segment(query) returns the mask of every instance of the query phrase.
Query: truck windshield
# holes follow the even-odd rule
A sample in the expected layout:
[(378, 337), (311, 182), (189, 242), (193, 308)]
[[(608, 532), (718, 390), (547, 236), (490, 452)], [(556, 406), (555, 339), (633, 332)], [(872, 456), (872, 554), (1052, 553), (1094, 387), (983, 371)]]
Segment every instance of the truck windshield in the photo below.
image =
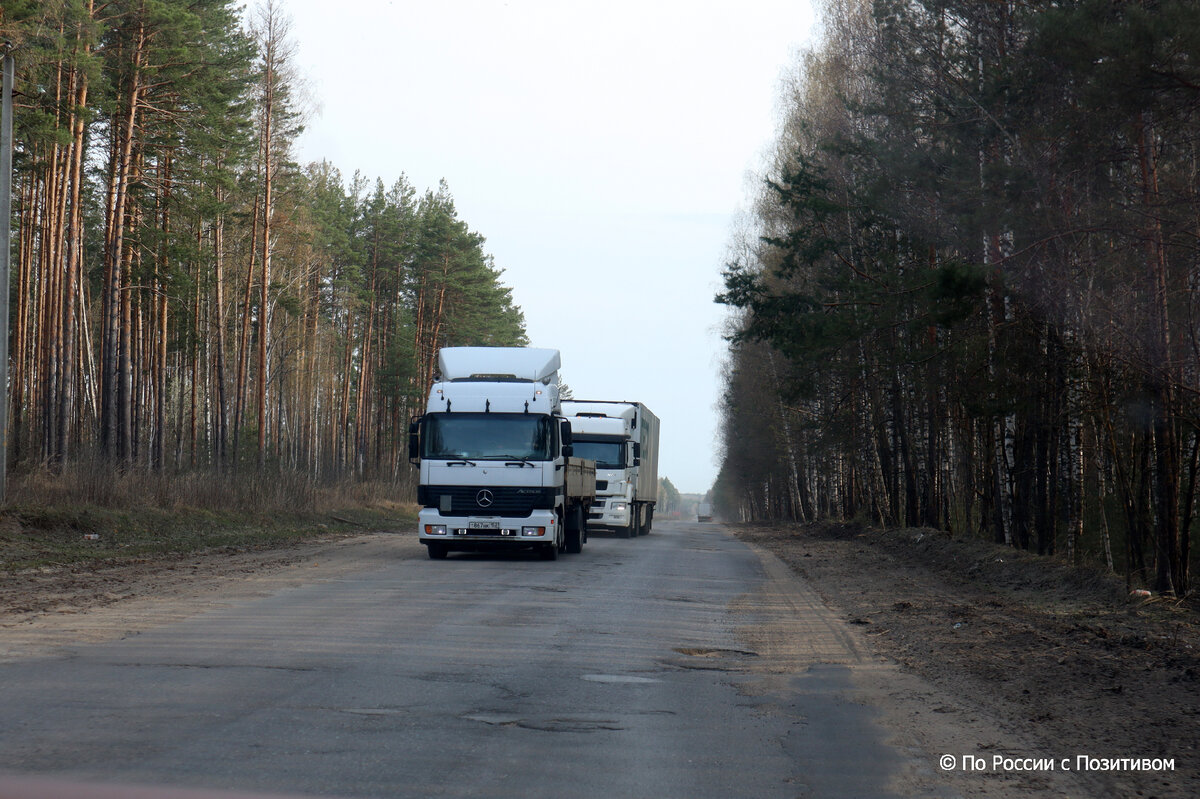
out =
[(551, 461), (553, 426), (548, 416), (537, 414), (467, 413), (432, 413), (426, 417), (422, 440), (422, 457), (430, 459), (508, 460), (515, 459)]
[(597, 468), (618, 469), (625, 468), (624, 456), (626, 448), (623, 442), (618, 440), (604, 441), (585, 440), (575, 437), (572, 443), (574, 456), (595, 461)]

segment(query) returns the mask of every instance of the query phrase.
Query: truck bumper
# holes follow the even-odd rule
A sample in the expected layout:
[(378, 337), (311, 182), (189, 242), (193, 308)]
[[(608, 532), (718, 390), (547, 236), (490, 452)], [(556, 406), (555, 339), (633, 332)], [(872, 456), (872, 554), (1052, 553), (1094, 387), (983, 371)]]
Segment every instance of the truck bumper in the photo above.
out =
[(434, 543), (445, 547), (450, 550), (471, 550), (510, 547), (517, 548), (557, 543), (559, 537), (558, 520), (552, 510), (535, 510), (527, 517), (470, 516), (445, 516), (435, 508), (426, 508), (419, 511), (418, 532), (421, 543), (427, 545)]
[(588, 514), (587, 523), (588, 527), (613, 528), (625, 528), (630, 525), (631, 517), (631, 503), (622, 496), (597, 496)]

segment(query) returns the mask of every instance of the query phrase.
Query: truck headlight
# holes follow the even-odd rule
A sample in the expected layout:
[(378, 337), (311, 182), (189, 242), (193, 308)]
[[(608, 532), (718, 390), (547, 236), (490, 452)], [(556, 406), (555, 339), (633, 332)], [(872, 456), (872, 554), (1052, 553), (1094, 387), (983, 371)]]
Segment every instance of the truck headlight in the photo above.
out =
[(627, 509), (627, 503), (623, 502), (617, 502), (612, 505), (612, 509), (615, 510), (622, 511)]
[(521, 535), (524, 537), (542, 537), (545, 533), (545, 527), (526, 526), (521, 528)]
[(447, 529), (445, 525), (440, 525), (426, 524), (423, 529), (427, 535), (441, 535), (443, 536), (447, 534)]

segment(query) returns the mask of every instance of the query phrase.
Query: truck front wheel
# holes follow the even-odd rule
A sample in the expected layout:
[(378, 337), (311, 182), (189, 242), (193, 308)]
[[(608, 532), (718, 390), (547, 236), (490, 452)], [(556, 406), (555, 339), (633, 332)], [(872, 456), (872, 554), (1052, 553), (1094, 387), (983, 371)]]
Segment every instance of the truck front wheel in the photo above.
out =
[(439, 560), (446, 559), (448, 554), (448, 548), (445, 544), (438, 542), (432, 542), (427, 545), (428, 555), (430, 559)]

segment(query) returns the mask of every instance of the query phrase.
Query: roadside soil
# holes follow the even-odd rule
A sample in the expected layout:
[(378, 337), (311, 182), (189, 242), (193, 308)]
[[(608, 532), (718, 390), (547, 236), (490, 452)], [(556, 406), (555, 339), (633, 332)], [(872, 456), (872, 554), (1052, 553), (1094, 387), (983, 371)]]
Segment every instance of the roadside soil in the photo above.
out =
[(285, 548), (251, 548), (223, 547), (205, 552), (162, 555), (104, 562), (87, 562), (63, 566), (45, 566), (0, 575), (0, 629), (47, 614), (74, 614), (132, 599), (185, 593), (192, 587), (209, 587), (243, 576), (290, 566), (346, 536), (330, 535)]
[[(874, 530), (852, 525), (732, 525), (739, 538), (770, 551), (810, 582), (828, 605), (863, 632), (879, 654), (900, 664), (964, 706), (975, 708), (1027, 746), (1017, 757), (1068, 759), (1075, 772), (1078, 758), (1173, 758), (1173, 771), (1128, 770), (1089, 771), (1082, 782), (1095, 786), (1097, 796), (1184, 798), (1200, 796), (1200, 622), (1197, 612), (1169, 599), (1127, 595), (1122, 579), (1055, 560), (978, 542), (957, 540), (935, 530)], [(973, 741), (954, 755), (984, 758), (991, 767), (992, 751), (975, 751)]]
[[(206, 551), (101, 562), (89, 562), (0, 573), (0, 662), (50, 653), (77, 643), (110, 640), (137, 634), (144, 629), (190, 617), (210, 608), (312, 581), (333, 579), (360, 566), (365, 558), (396, 557), (396, 535), (332, 533), (295, 543), (271, 547), (223, 547)], [(405, 557), (424, 557), (424, 549), (414, 540), (402, 547)]]

